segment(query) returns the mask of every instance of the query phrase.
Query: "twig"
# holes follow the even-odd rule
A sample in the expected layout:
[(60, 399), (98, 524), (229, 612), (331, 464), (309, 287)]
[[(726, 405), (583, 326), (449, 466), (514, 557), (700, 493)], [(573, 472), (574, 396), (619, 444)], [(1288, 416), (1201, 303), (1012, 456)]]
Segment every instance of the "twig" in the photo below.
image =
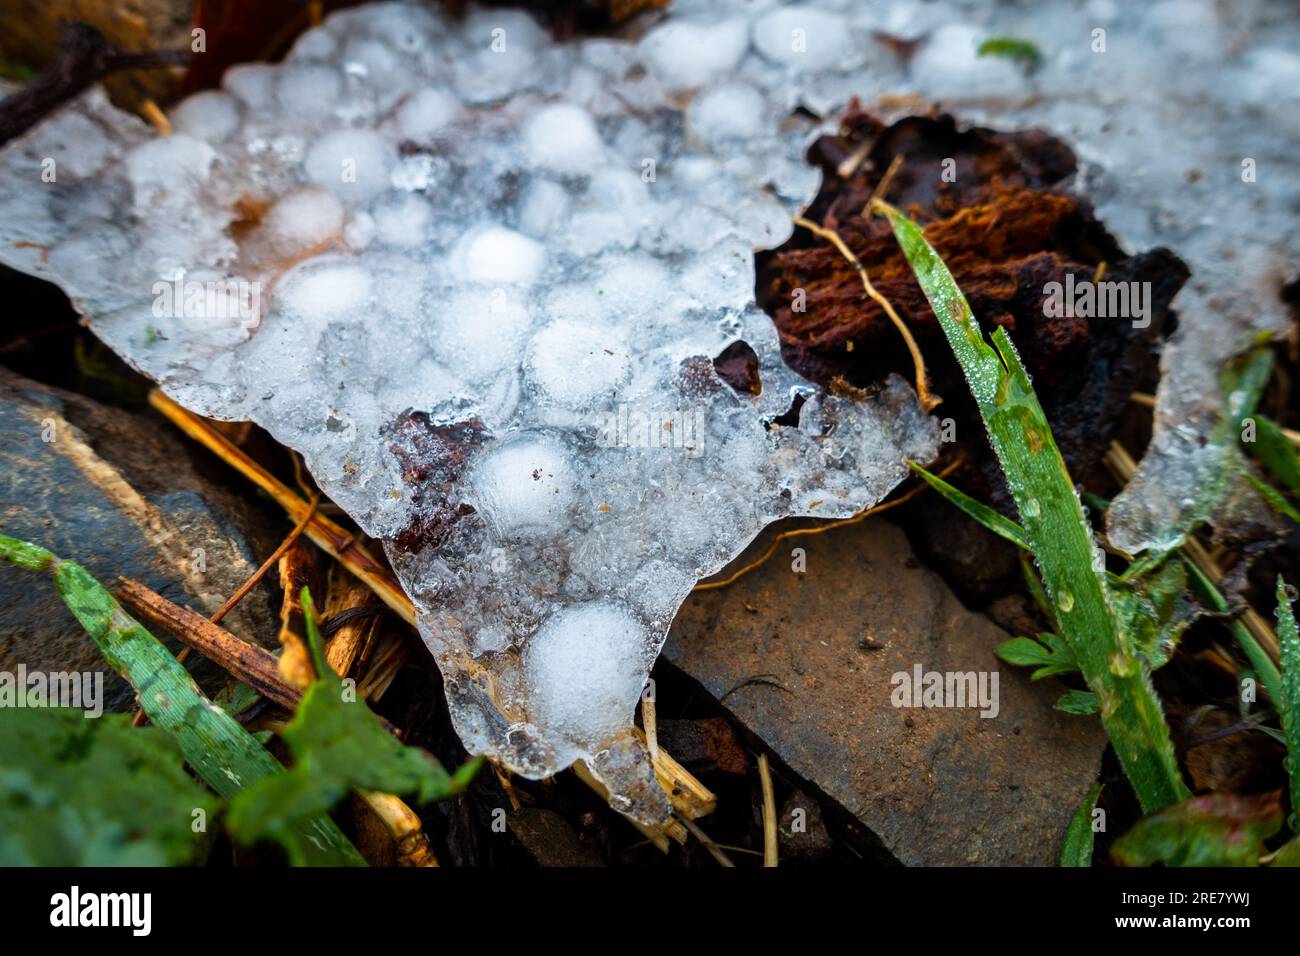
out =
[(896, 312), (887, 298), (877, 291), (871, 282), (866, 269), (836, 231), (821, 226), (803, 217), (795, 217), (793, 221), (798, 225), (831, 242), (857, 272), (866, 292), (884, 311), (904, 339), (913, 361), (917, 396), (924, 409), (928, 411), (939, 405), (942, 399), (932, 395), (928, 388), (926, 368), (922, 354), (911, 332)]
[(394, 841), (399, 865), (407, 867), (439, 867), (438, 862), (423, 831), (419, 816), (402, 800), (393, 795), (374, 791), (358, 790), (358, 794), (384, 825)]
[(648, 750), (652, 760), (656, 759), (659, 752), (657, 736), (657, 723), (656, 706), (653, 695), (642, 695), (641, 702), (642, 720)]
[[(189, 436), (204, 445), (271, 496), (293, 518), (300, 521), (310, 509), (311, 505), (206, 422), (179, 406), (158, 389), (150, 391), (150, 403)], [(354, 540), (355, 536), (327, 517), (317, 513), (310, 515), (303, 533), (362, 581), (401, 618), (414, 627), (415, 621), (414, 607), (391, 572), (363, 547)]]
[(280, 545), (244, 583), (210, 618), (211, 623), (217, 624), (254, 588), (271, 568), (277, 564), (279, 560), (305, 530), (316, 512), (319, 498), (313, 497), (305, 513), (293, 530)]
[(723, 868), (734, 868), (734, 864), (720, 846), (713, 841), (698, 824), (691, 820), (682, 820), (686, 827), (715, 859)]
[(344, 571), (338, 570), (332, 577), (325, 606), (326, 612), (324, 622), (339, 622), (327, 631), (323, 626), (322, 631), (329, 634), (325, 647), (327, 659), (333, 669), (346, 677), (362, 650), (373, 641), (379, 627), (380, 617), (371, 613), (361, 613), (380, 606), (371, 604), (372, 596), (370, 590)]
[(885, 173), (875, 187), (871, 195), (861, 211), (861, 215), (865, 218), (869, 216), (872, 205), (876, 200), (882, 200), (886, 199), (898, 170), (901, 168), (904, 158), (902, 154), (896, 154), (890, 163)]
[(152, 99), (145, 99), (140, 105), (141, 111), (147, 121), (153, 126), (160, 136), (166, 137), (171, 135), (173, 131), (170, 121), (165, 114)]
[(191, 609), (174, 604), (136, 580), (124, 579), (117, 596), (146, 623), (160, 628), (172, 634), (263, 696), (289, 711), (295, 710), (302, 694), (279, 673), (277, 657), (264, 649), (243, 640)]
[(189, 50), (158, 51), (143, 53), (126, 53), (112, 44), (95, 27), (79, 22), (65, 22), (60, 25), (59, 47), (54, 59), (49, 66), (15, 93), (0, 102), (0, 146), (21, 135), (104, 77), (115, 72), (134, 69), (151, 69), (189, 65), (192, 55)]
[(777, 813), (775, 803), (774, 788), (770, 771), (769, 761), (766, 753), (760, 753), (758, 760), (758, 766), (763, 800), (762, 807), (762, 816), (764, 836), (764, 866), (774, 868), (778, 866)]

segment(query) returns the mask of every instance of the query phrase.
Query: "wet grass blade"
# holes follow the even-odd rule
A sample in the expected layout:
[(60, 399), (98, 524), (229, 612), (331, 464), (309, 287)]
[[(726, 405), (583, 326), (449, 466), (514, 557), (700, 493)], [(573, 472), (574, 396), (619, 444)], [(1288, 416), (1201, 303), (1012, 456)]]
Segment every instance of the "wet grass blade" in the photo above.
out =
[(1101, 792), (1101, 785), (1094, 782), (1077, 809), (1068, 827), (1061, 854), (1060, 863), (1061, 867), (1091, 867), (1095, 835), (1092, 825), (1092, 816)]
[(1281, 649), (1281, 674), (1279, 695), (1275, 703), (1279, 710), (1287, 745), (1290, 794), (1292, 810), (1291, 829), (1300, 833), (1300, 635), (1291, 605), (1295, 594), (1279, 575), (1277, 583), (1277, 631)]
[(1224, 623), (1249, 662), (1265, 692), (1276, 708), (1281, 709), (1281, 673), (1267, 652), (1239, 617), (1231, 616), (1234, 608), (1218, 588), (1192, 560), (1186, 562), (1189, 583), (1193, 591), (1215, 612), (1225, 616)]
[[(44, 548), (0, 534), (0, 558), (24, 568), (50, 573), (58, 592), (114, 670), (128, 680), (137, 691), (141, 707), (152, 723), (169, 734), (177, 743), (188, 764), (220, 796), (229, 800), (252, 783), (286, 772), (273, 756), (233, 718), (205, 698), (186, 670), (164, 646), (140, 624), (125, 613), (112, 594), (77, 563), (62, 560)], [(358, 852), (330, 819), (318, 816), (295, 834), (303, 860), (313, 865), (365, 865)]]
[(1242, 442), (1253, 457), (1262, 463), (1273, 476), (1293, 494), (1300, 495), (1300, 458), (1295, 447), (1279, 425), (1263, 415), (1253, 415), (1256, 429), (1255, 442)]
[(1015, 523), (990, 507), (981, 503), (928, 471), (915, 462), (909, 462), (909, 467), (920, 476), (942, 496), (989, 530), (1026, 551), (1032, 550), (1023, 530)]
[(1106, 589), (1100, 553), (1044, 414), (1012, 342), (1001, 327), (992, 336), (996, 349), (985, 340), (965, 298), (942, 260), (925, 239), (921, 228), (889, 205), (877, 202), (874, 207), (885, 214), (964, 372), (1013, 495), (1029, 543), (1032, 547), (1063, 636), (1073, 651), (1088, 684), (1100, 702), (1101, 719), (1145, 813), (1181, 801), (1190, 795), (1179, 771), (1165, 718), (1145, 666), (1121, 631)]

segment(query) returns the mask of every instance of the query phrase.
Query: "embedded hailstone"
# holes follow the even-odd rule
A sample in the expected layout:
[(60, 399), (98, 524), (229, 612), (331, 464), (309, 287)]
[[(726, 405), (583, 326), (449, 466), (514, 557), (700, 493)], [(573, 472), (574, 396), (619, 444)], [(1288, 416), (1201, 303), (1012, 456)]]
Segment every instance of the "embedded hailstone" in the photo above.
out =
[[(344, 10), (301, 37), (283, 65), (243, 64), (172, 112), (175, 135), (162, 140), (95, 90), (0, 153), (0, 262), (59, 282), (108, 344), (187, 407), (216, 419), (253, 419), (302, 455), (324, 490), (385, 547), (418, 612), (421, 633), (441, 667), (454, 721), (468, 749), (493, 754), (522, 774), (545, 777), (581, 758), (608, 785), (614, 804), (645, 821), (661, 818), (668, 807), (629, 728), (642, 686), (679, 604), (699, 577), (722, 568), (771, 520), (799, 513), (842, 518), (876, 502), (936, 449), (936, 427), (897, 378), (866, 402), (816, 392), (784, 366), (770, 319), (754, 307), (754, 249), (780, 245), (820, 179), (803, 158), (815, 129), (800, 104), (829, 117), (853, 96), (960, 95), (963, 116), (1008, 126), (1043, 125), (1078, 145), (1098, 212), (1133, 247), (1168, 242), (1205, 277), (1178, 301), (1183, 324), (1161, 403), (1196, 410), (1213, 391), (1208, 370), (1242, 330), (1278, 319), (1263, 280), (1286, 245), (1298, 188), (1283, 175), (1300, 110), (1273, 111), (1274, 133), (1241, 105), (1256, 96), (1296, 97), (1295, 26), (1244, 22), (1186, 45), (1176, 36), (1194, 4), (1135, 5), (1048, 3), (989, 11), (978, 29), (942, 4), (894, 4), (886, 11), (829, 0), (798, 5), (680, 0), (637, 41), (554, 42), (524, 12), (474, 9), (459, 23), (425, 5), (389, 3)], [(982, 33), (1034, 37), (1045, 57), (1033, 78), (966, 49)], [(1196, 483), (1196, 431), (1158, 428), (1154, 454), (1176, 489)], [(737, 393), (720, 380), (710, 359), (741, 339), (755, 351), (761, 394)], [(1119, 530), (1138, 543), (1167, 520), (1169, 495), (1147, 487), (1144, 518)], [(937, 38), (909, 63), (872, 41), (872, 31)], [(804, 398), (797, 427), (768, 427), (798, 395)], [(1246, 149), (1260, 176), (1236, 184)], [(1112, 53), (1095, 52), (1096, 29), (1109, 30)]]

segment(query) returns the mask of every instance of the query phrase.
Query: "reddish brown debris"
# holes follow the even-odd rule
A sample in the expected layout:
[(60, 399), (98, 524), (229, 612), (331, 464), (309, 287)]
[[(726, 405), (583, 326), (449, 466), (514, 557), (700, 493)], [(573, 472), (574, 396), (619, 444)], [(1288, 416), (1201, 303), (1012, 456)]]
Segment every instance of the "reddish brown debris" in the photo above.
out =
[(403, 480), (412, 487), (412, 497), (418, 516), (395, 540), (397, 547), (407, 553), (442, 542), (458, 518), (474, 512), (473, 507), (455, 500), (455, 488), (467, 459), (486, 437), (486, 429), (479, 419), (447, 424), (434, 423), (424, 412), (408, 411), (388, 427), (386, 434), (392, 440), (389, 449), (401, 461)]
[[(960, 130), (951, 116), (912, 116), (888, 126), (852, 104), (838, 134), (815, 142), (809, 157), (825, 170), (824, 186), (805, 217), (838, 233), (916, 337), (929, 367), (932, 389), (947, 400), (938, 413), (958, 420), (958, 435), (983, 433), (964, 382), (940, 328), (884, 220), (862, 214), (896, 158), (900, 159), (883, 197), (925, 225), (927, 238), (944, 258), (987, 332), (1004, 325), (1012, 335), (1035, 382), (1068, 463), (1085, 473), (1094, 464), (1129, 393), (1153, 365), (1155, 344), (1166, 325), (1169, 303), (1188, 275), (1185, 265), (1165, 249), (1128, 256), (1095, 218), (1088, 203), (1059, 188), (1076, 167), (1067, 145), (1041, 131), (1002, 133), (980, 128)], [(801, 229), (786, 245), (759, 260), (758, 299), (774, 318), (786, 360), (800, 373), (824, 385), (838, 378), (861, 387), (895, 371), (908, 376), (911, 363), (903, 341), (879, 305), (865, 296), (859, 275), (834, 247)], [(1152, 282), (1152, 322), (1144, 330), (1123, 319), (1049, 318), (1044, 316), (1045, 286), (1051, 282), (1092, 280), (1104, 262), (1106, 280)]]

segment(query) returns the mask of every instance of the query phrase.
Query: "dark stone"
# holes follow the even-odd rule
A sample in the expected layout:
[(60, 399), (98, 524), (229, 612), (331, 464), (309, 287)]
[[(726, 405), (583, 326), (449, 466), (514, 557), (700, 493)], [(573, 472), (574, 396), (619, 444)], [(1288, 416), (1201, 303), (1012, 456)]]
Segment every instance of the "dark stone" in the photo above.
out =
[(562, 816), (551, 810), (535, 807), (525, 807), (511, 813), (508, 818), (509, 830), (520, 842), (538, 865), (548, 867), (596, 867), (605, 865), (600, 859), (580, 842), (576, 834)]
[(797, 791), (786, 800), (781, 809), (778, 824), (778, 838), (781, 862), (813, 863), (823, 859), (831, 852), (833, 845), (830, 835), (823, 821), (819, 804), (803, 792)]
[[(0, 529), (7, 535), (31, 541), (80, 564), (111, 590), (120, 576), (133, 577), (173, 601), (211, 614), (256, 570), (262, 556), (274, 548), (279, 529), (267, 536), (263, 517), (198, 474), (181, 439), (157, 418), (104, 406), (83, 397), (44, 387), (0, 368)], [(0, 670), (13, 672), (21, 662), (31, 671), (104, 671), (105, 709), (124, 710), (133, 707), (133, 691), (110, 669), (45, 576), (0, 564)], [(270, 648), (276, 645), (277, 619), (268, 585), (260, 585), (222, 623), (234, 633)], [(225, 686), (225, 674), (200, 659), (194, 671), (209, 691)]]
[(692, 720), (660, 720), (657, 725), (658, 741), (682, 765), (694, 774), (718, 772), (744, 777), (749, 773), (749, 761), (745, 750), (728, 721), (722, 718), (705, 718)]
[[(726, 589), (696, 592), (679, 611), (664, 652), (669, 662), (696, 680), (818, 796), (833, 800), (862, 825), (867, 850), (908, 865), (1046, 865), (1055, 863), (1069, 818), (1097, 772), (1106, 739), (1097, 719), (1068, 716), (1052, 708), (1064, 688), (1050, 679), (1031, 683), (1027, 674), (1000, 663), (992, 651), (1009, 636), (982, 615), (968, 611), (935, 573), (915, 565), (902, 532), (885, 522), (871, 521), (798, 541), (807, 551), (807, 574), (794, 574), (782, 552)], [(891, 699), (895, 672), (912, 673), (915, 664), (925, 671), (999, 673), (998, 715), (985, 719), (973, 708), (896, 708)], [(769, 547), (771, 528), (735, 564), (751, 561)]]

